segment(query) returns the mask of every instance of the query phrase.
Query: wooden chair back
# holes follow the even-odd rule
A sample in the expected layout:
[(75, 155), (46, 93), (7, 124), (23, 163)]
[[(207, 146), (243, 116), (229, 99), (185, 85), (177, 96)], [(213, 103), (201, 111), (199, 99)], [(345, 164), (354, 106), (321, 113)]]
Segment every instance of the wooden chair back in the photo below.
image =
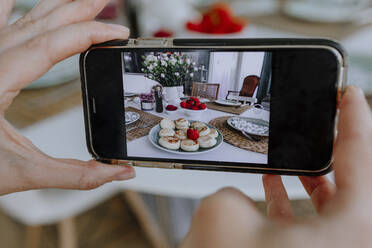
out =
[(197, 97), (211, 99), (209, 100), (214, 100), (218, 99), (220, 84), (213, 84), (205, 83), (193, 82), (191, 92), (191, 96)]
[(246, 77), (243, 82), (242, 88), (241, 88), (239, 96), (252, 97), (259, 83), (260, 79), (258, 76), (252, 75), (250, 75)]

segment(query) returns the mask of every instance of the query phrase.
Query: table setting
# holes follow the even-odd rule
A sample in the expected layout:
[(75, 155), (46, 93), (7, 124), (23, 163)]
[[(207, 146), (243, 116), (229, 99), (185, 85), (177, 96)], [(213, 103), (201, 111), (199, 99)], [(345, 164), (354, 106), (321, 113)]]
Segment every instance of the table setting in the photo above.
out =
[[(191, 110), (183, 108), (181, 103), (177, 108), (176, 113), (168, 113), (167, 108), (167, 103), (164, 102), (165, 107), (163, 112), (159, 113), (154, 110), (146, 111), (141, 110), (141, 106), (139, 102), (131, 101), (125, 106), (126, 120), (127, 149), (128, 156), (136, 157), (183, 158), (179, 156), (192, 155), (192, 159), (230, 161), (232, 160), (225, 154), (234, 154), (234, 160), (238, 162), (267, 163), (269, 119), (269, 111), (261, 109), (257, 109), (253, 106), (244, 106), (245, 111), (240, 115), (214, 109), (207, 108), (198, 110)], [(213, 145), (207, 148), (197, 148), (190, 146), (182, 147), (182, 143), (184, 139), (180, 139), (180, 145), (173, 146), (169, 145), (170, 149), (166, 145), (160, 143), (162, 129), (167, 129), (165, 137), (178, 135), (182, 128), (178, 128), (177, 122), (185, 121), (189, 124), (181, 127), (186, 127), (192, 130), (196, 129), (198, 132), (197, 142), (204, 134), (202, 128), (194, 127), (193, 123), (200, 123), (201, 127), (206, 127), (208, 130), (205, 136), (211, 136), (212, 129), (216, 131), (217, 136), (212, 136), (217, 142), (211, 141)], [(189, 115), (186, 111), (203, 112), (202, 115)], [(168, 126), (162, 126), (163, 119), (171, 122)], [(192, 139), (186, 130), (184, 134), (185, 139)], [(226, 108), (232, 108), (236, 109), (236, 106), (226, 106), (220, 105)], [(162, 142), (172, 142), (171, 139)]]

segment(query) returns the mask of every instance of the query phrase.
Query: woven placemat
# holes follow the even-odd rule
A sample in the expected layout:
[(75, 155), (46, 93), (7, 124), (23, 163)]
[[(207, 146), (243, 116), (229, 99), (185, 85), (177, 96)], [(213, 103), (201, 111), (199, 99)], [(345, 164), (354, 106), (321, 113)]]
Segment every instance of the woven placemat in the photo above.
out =
[(228, 113), (235, 114), (239, 115), (243, 113), (247, 110), (251, 108), (252, 106), (247, 105), (247, 106), (240, 107), (230, 106), (225, 106), (217, 104), (213, 102), (206, 102), (207, 108), (224, 112)]
[(224, 116), (226, 117), (221, 117), (214, 119), (209, 122), (209, 124), (217, 128), (223, 135), (224, 141), (234, 146), (247, 150), (260, 153), (267, 154), (268, 154), (268, 137), (263, 138), (258, 136), (254, 137), (262, 138), (261, 140), (256, 142), (250, 140), (242, 134), (236, 130), (231, 128), (227, 123), (227, 119), (231, 117), (229, 116)]
[(132, 112), (136, 112), (140, 115), (140, 119), (134, 123), (130, 124), (126, 126), (126, 131), (127, 129), (126, 136), (127, 140), (130, 141), (140, 138), (149, 134), (150, 130), (156, 125), (159, 124), (162, 119), (163, 118), (154, 115), (147, 112), (142, 111), (132, 107), (129, 107), (125, 109), (126, 112), (130, 111)]

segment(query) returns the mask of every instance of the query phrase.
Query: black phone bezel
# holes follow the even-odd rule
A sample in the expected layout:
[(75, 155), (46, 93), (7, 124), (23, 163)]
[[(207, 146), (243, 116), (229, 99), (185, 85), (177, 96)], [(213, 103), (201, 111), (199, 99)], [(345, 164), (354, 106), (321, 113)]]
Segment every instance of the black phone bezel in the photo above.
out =
[[(304, 47), (309, 46), (332, 48), (338, 51), (342, 58), (341, 68), (346, 66), (345, 53), (341, 46), (334, 41), (322, 39), (244, 39), (226, 40), (220, 39), (216, 40), (176, 39), (172, 41), (174, 45), (181, 49), (183, 46), (188, 47), (193, 46), (197, 47), (210, 46), (223, 46), (235, 46), (238, 51), (240, 46), (256, 46), (258, 47), (248, 50), (262, 50), (263, 47), (268, 46), (288, 46), (287, 49), (291, 47), (302, 46)], [(268, 173), (295, 175), (317, 175), (324, 174), (330, 171), (331, 153), (328, 162), (324, 164), (324, 167), (319, 170), (288, 170), (284, 168), (271, 168), (264, 164), (251, 164), (247, 167), (241, 166), (234, 166), (242, 163), (232, 163), (209, 161), (199, 161), (177, 160), (177, 164), (183, 164), (183, 169), (198, 169), (224, 171), (245, 172)], [(84, 109), (87, 143), (89, 151), (95, 158), (108, 162), (113, 159), (136, 161), (174, 162), (173, 160), (165, 159), (142, 158), (132, 157), (131, 158), (123, 157), (108, 158), (105, 156), (99, 156), (92, 149), (94, 140), (89, 132), (90, 128), (89, 123), (93, 121), (89, 117), (88, 109), (89, 101), (87, 98), (87, 83), (85, 77), (85, 59), (87, 54), (91, 51), (98, 48), (111, 49), (116, 49), (120, 46), (123, 50), (128, 43), (128, 41), (111, 41), (104, 44), (96, 45), (81, 55), (80, 60), (80, 65), (82, 82)], [(161, 49), (170, 50), (170, 48), (158, 48)], [(142, 50), (147, 48), (138, 48)]]

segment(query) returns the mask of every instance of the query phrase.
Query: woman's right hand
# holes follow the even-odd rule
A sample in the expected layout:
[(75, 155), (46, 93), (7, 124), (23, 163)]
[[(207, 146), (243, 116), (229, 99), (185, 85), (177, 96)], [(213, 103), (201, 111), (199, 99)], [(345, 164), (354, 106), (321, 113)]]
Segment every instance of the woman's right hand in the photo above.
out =
[(300, 177), (301, 182), (308, 193), (319, 216), (309, 220), (298, 220), (295, 216), (280, 176), (276, 175), (263, 175), (263, 183), (266, 195), (267, 211), (267, 217), (260, 214), (249, 197), (235, 189), (224, 189), (203, 200), (195, 215), (190, 230), (181, 247), (214, 247), (247, 247), (266, 248), (270, 247), (303, 248), (323, 247), (330, 248), (371, 247), (372, 219), (372, 117), (370, 109), (360, 88), (349, 86), (341, 101), (338, 129), (338, 135), (335, 147), (333, 168), (335, 175), (335, 186), (325, 177)]

